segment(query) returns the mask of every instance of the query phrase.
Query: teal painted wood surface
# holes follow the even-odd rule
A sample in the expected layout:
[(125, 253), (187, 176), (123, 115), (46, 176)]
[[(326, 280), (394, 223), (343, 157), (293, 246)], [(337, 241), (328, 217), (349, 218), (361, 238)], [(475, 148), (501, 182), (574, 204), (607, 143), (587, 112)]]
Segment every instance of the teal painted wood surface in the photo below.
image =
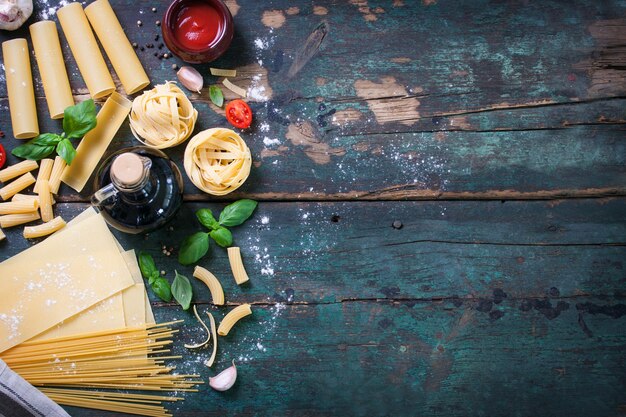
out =
[[(235, 84), (257, 87), (250, 101), (257, 121), (243, 136), (251, 148), (255, 165), (246, 185), (226, 199), (249, 197), (262, 201), (252, 220), (232, 230), (252, 282), (240, 288), (232, 280), (225, 251), (215, 246), (201, 263), (222, 279), (228, 308), (211, 307), (208, 290), (198, 281), (192, 280), (197, 305), (221, 317), (230, 306), (252, 301), (254, 313), (220, 341), (217, 370), (237, 359), (240, 378), (234, 389), (222, 395), (205, 386), (170, 408), (176, 416), (388, 416), (617, 416), (626, 414), (626, 321), (626, 149), (624, 139), (626, 120), (626, 4), (622, 1), (521, 2), (429, 0), (271, 1), (229, 0), (238, 29), (231, 50), (211, 66), (239, 69)], [(192, 268), (180, 266), (175, 259), (181, 238), (199, 229), (192, 213), (203, 206), (218, 211), (225, 205), (203, 194), (186, 181), (185, 205), (170, 227), (145, 236), (116, 235), (125, 247), (149, 251), (171, 281), (175, 269), (190, 276)], [(154, 84), (174, 79), (176, 59), (159, 59), (156, 24), (168, 3), (110, 0), (132, 41), (145, 49), (137, 51)], [(202, 339), (201, 329), (192, 315), (149, 294), (158, 321), (184, 319), (173, 349), (185, 359), (171, 362), (182, 372), (199, 372), (205, 379), (214, 374), (203, 366), (211, 350), (187, 351), (181, 345)], [(208, 75), (208, 65), (201, 65), (206, 88), (191, 97), (200, 114), (197, 130), (227, 124), (209, 100), (207, 86), (220, 80)], [(69, 219), (85, 208), (92, 187), (77, 195), (63, 186), (56, 212)], [(1, 142), (8, 150), (19, 144), (11, 133), (5, 84), (0, 81), (0, 127), (7, 135)], [(34, 244), (23, 240), (20, 229), (9, 230), (0, 247), (1, 261)], [(60, 130), (60, 122), (49, 120), (37, 69), (34, 73), (41, 132)], [(67, 47), (63, 46), (76, 100), (87, 99), (87, 92)], [(107, 152), (137, 143), (125, 125)], [(54, 1), (36, 2), (35, 21), (58, 7)], [(117, 415), (69, 407), (72, 416)], [(180, 166), (184, 145), (167, 151)], [(0, 41), (28, 33), (24, 29), (12, 34), (0, 33)], [(172, 256), (162, 254), (163, 245), (172, 249)]]

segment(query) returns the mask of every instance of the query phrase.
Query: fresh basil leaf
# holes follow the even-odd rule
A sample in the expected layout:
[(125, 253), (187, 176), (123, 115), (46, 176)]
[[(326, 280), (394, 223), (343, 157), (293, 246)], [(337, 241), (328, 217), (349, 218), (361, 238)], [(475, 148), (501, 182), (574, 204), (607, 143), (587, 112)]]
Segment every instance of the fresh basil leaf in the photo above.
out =
[(189, 309), (192, 298), (193, 292), (192, 287), (188, 278), (182, 275), (175, 271), (175, 278), (172, 284), (171, 291), (172, 289), (172, 294), (176, 300), (183, 308), (183, 310)]
[(153, 285), (153, 284), (160, 276), (159, 272), (158, 271), (154, 271), (148, 278), (148, 281), (149, 285)]
[(162, 301), (170, 302), (172, 298), (172, 290), (169, 283), (166, 279), (162, 277), (157, 277), (151, 285), (153, 291)]
[(45, 133), (40, 135), (28, 142), (34, 144), (42, 146), (55, 146), (63, 139), (62, 136), (52, 133)]
[(190, 265), (198, 260), (207, 253), (209, 246), (209, 238), (207, 233), (203, 232), (199, 232), (187, 237), (181, 244), (179, 251), (178, 261), (183, 265)]
[(224, 227), (220, 227), (211, 231), (210, 235), (217, 244), (222, 247), (228, 247), (232, 245), (232, 235), (230, 231)]
[(64, 138), (57, 144), (56, 149), (57, 154), (63, 159), (64, 159), (68, 166), (71, 165), (76, 154), (76, 151), (73, 146), (69, 139)]
[(96, 126), (96, 108), (93, 99), (89, 99), (73, 106), (67, 107), (64, 112), (63, 128), (68, 138), (81, 138)]
[(210, 209), (201, 209), (196, 212), (196, 216), (202, 225), (212, 230), (220, 227), (218, 222), (214, 217)]
[(149, 279), (156, 273), (158, 276), (158, 270), (154, 261), (151, 255), (143, 251), (140, 251), (138, 257), (138, 261), (141, 272), (144, 278)]
[(219, 223), (223, 226), (231, 227), (240, 225), (250, 217), (257, 206), (257, 202), (249, 199), (241, 199), (225, 207), (223, 211), (220, 214), (219, 219)]
[(40, 146), (35, 144), (27, 143), (14, 148), (11, 153), (15, 156), (26, 159), (35, 160), (40, 160), (48, 156), (55, 150), (55, 146)]
[(214, 104), (219, 107), (223, 107), (222, 106), (224, 102), (224, 97), (222, 91), (218, 86), (213, 85), (209, 87), (209, 92), (210, 98), (213, 103)]

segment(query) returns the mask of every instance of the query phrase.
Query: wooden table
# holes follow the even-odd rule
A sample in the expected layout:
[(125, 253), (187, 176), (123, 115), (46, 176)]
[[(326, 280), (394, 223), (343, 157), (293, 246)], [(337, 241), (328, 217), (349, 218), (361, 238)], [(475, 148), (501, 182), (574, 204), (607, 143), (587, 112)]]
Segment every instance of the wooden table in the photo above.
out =
[[(252, 149), (254, 164), (249, 181), (227, 201), (247, 196), (261, 201), (253, 219), (234, 230), (235, 243), (241, 247), (252, 285), (239, 289), (231, 279), (225, 250), (214, 247), (202, 263), (222, 279), (229, 303), (254, 302), (254, 314), (220, 342), (217, 370), (237, 360), (240, 380), (232, 390), (222, 395), (205, 386), (171, 408), (176, 416), (342, 416), (614, 416), (626, 413), (626, 70), (626, 4), (622, 1), (527, 1), (445, 0), (257, 1), (229, 0), (237, 25), (231, 50), (213, 66), (239, 69), (235, 84), (255, 86), (250, 103), (257, 122), (243, 137)], [(224, 202), (204, 194), (186, 182), (186, 203), (171, 227), (146, 236), (116, 235), (125, 247), (150, 251), (171, 281), (175, 269), (190, 276), (191, 268), (176, 264), (176, 249), (183, 237), (199, 229), (192, 212), (204, 206), (219, 211)], [(159, 59), (158, 21), (168, 4), (111, 0), (131, 40), (144, 48), (138, 52), (154, 84), (175, 79), (174, 59)], [(176, 305), (161, 303), (150, 294), (157, 320), (185, 319), (173, 350), (185, 358), (175, 363), (179, 371), (214, 375), (202, 365), (210, 350), (186, 351), (182, 344), (202, 337), (196, 319)], [(210, 103), (207, 87), (191, 97), (200, 115), (196, 131), (228, 123)], [(56, 211), (68, 219), (85, 208), (92, 189), (78, 195), (63, 187)], [(32, 245), (21, 237), (21, 230), (8, 230), (6, 241), (0, 244), (0, 259), (5, 259)], [(4, 81), (0, 85), (0, 127), (7, 135), (1, 142), (10, 149), (19, 142), (12, 137)], [(61, 122), (49, 120), (37, 69), (35, 73), (41, 132), (60, 131)], [(68, 69), (77, 101), (89, 97), (74, 61), (66, 47)], [(210, 310), (208, 289), (194, 279), (195, 301), (202, 310)], [(137, 144), (125, 125), (108, 151)], [(37, 2), (35, 14), (40, 18), (56, 8), (55, 0)], [(100, 412), (71, 408), (73, 416), (102, 416)], [(181, 166), (183, 145), (167, 152)], [(27, 34), (25, 30), (0, 34), (0, 40)], [(202, 64), (206, 85), (217, 82)], [(170, 258), (162, 254), (162, 245), (175, 248)]]

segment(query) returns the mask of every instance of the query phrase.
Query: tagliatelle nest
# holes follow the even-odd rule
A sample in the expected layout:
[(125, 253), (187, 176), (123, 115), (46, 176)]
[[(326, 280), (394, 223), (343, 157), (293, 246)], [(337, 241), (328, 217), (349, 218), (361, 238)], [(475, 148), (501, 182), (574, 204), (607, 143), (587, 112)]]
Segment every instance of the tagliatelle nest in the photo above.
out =
[(252, 162), (251, 154), (249, 149), (241, 137), (234, 131), (224, 128), (214, 128), (200, 132), (191, 139), (187, 145), (184, 156), (184, 168), (191, 181), (200, 189), (209, 194), (221, 196), (229, 193), (237, 189), (245, 182), (249, 175)]
[(131, 130), (134, 136), (141, 142), (147, 146), (158, 149), (173, 147), (185, 141), (192, 133), (197, 119), (198, 113), (182, 90), (170, 81), (164, 84), (158, 85), (151, 90), (145, 92), (140, 96), (134, 99), (129, 117)]

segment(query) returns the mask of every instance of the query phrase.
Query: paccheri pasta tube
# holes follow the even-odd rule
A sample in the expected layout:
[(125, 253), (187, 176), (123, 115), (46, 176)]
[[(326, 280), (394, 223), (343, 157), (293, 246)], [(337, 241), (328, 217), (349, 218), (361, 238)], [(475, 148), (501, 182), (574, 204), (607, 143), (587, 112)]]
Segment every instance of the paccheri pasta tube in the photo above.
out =
[(63, 118), (65, 108), (75, 105), (74, 102), (61, 48), (57, 29), (55, 23), (51, 21), (41, 21), (30, 25), (29, 29), (42, 82), (51, 119), (56, 119)]
[(127, 94), (133, 94), (141, 90), (150, 83), (148, 77), (115, 14), (108, 0), (97, 0), (85, 8), (85, 13), (106, 53)]
[(83, 78), (91, 95), (95, 100), (106, 96), (115, 91), (115, 86), (105, 62), (100, 52), (98, 45), (90, 27), (86, 16), (80, 3), (71, 3), (57, 10), (58, 18), (73, 55)]
[(225, 195), (239, 188), (245, 181), (249, 175), (252, 162), (250, 150), (240, 136), (232, 130), (223, 128), (214, 128), (200, 132), (189, 141), (184, 154), (184, 167), (188, 176), (195, 186), (209, 194), (216, 195)]
[(5, 70), (12, 127), (14, 137), (18, 139), (25, 139), (32, 138), (39, 135), (39, 130), (32, 76), (28, 47), (26, 39), (20, 38), (2, 42), (3, 63)]
[(72, 164), (64, 169), (61, 178), (63, 182), (79, 192), (83, 189), (87, 181), (106, 150), (108, 146), (126, 118), (131, 108), (131, 102), (124, 97), (114, 92), (107, 100), (97, 115), (97, 123), (95, 128), (86, 134), (78, 146), (76, 155)]
[(173, 83), (167, 82), (164, 84), (158, 85), (151, 90), (145, 92), (140, 96), (134, 99), (130, 116), (130, 125), (132, 133), (139, 141), (148, 146), (158, 149), (173, 147), (185, 141), (192, 133), (197, 119), (198, 113), (182, 90)]

